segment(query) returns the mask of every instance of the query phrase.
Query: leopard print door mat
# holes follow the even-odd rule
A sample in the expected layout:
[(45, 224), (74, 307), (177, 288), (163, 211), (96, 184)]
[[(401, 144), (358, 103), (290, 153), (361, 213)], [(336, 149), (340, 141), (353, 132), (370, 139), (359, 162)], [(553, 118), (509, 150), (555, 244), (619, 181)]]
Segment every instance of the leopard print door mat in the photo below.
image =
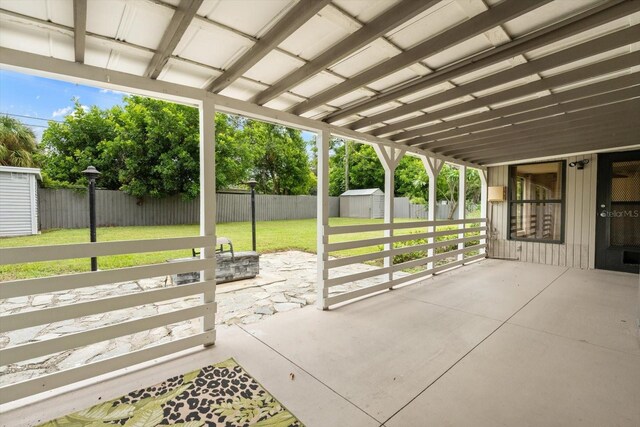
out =
[(92, 407), (39, 425), (47, 427), (95, 427), (100, 426), (151, 427), (161, 425), (171, 425), (185, 427), (229, 427), (244, 426), (267, 427), (305, 427), (302, 423), (281, 404), (233, 359), (229, 359), (223, 362), (171, 378), (159, 384), (132, 392), (117, 399), (96, 405)]

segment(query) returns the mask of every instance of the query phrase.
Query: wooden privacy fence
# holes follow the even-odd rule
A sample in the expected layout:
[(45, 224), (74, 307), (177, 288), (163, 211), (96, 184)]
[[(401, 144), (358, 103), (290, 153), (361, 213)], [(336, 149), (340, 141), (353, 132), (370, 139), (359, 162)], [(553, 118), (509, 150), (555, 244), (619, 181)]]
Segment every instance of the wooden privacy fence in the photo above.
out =
[[(375, 224), (344, 226), (325, 226), (325, 235), (330, 239), (325, 245), (325, 254), (349, 249), (372, 248), (372, 252), (358, 255), (328, 259), (319, 267), (323, 270), (323, 306), (327, 307), (417, 280), (444, 270), (486, 257), (486, 218), (476, 218), (441, 221), (425, 221), (385, 224)], [(336, 268), (380, 259), (384, 259), (384, 266), (363, 272), (338, 276), (334, 274)], [(332, 287), (375, 277), (383, 275), (388, 279), (381, 283), (367, 286), (360, 289), (339, 293), (329, 293)], [(331, 242), (332, 237), (365, 233), (384, 232), (386, 237), (365, 238), (357, 240)], [(419, 256), (411, 260), (394, 262), (396, 256), (410, 253)], [(393, 235), (395, 231), (416, 230), (409, 234)], [(393, 275), (401, 271), (410, 273), (399, 277)], [(442, 226), (457, 226), (444, 230), (438, 230)], [(379, 246), (384, 246), (383, 251), (374, 251)], [(450, 239), (438, 241), (438, 237)], [(438, 252), (438, 248), (445, 249)]]
[[(146, 198), (141, 201), (120, 191), (98, 190), (96, 194), (97, 226), (145, 226), (191, 224), (199, 224), (199, 200), (184, 200), (178, 196), (160, 199)], [(41, 230), (60, 228), (85, 228), (89, 226), (88, 193), (65, 189), (39, 189), (39, 213)], [(256, 195), (256, 215), (258, 221), (316, 218), (316, 196), (292, 196)], [(229, 222), (250, 221), (250, 194), (245, 194), (217, 193), (217, 223)], [(330, 216), (339, 216), (339, 198), (333, 196), (330, 200)]]
[[(29, 396), (68, 384), (93, 377), (200, 345), (212, 344), (215, 340), (214, 318), (216, 311), (214, 280), (205, 280), (182, 286), (153, 289), (115, 296), (0, 316), (0, 333), (4, 333), (121, 309), (139, 307), (147, 304), (198, 295), (203, 296), (192, 305), (154, 315), (134, 318), (123, 318), (117, 323), (62, 335), (58, 337), (6, 347), (0, 350), (0, 365), (4, 366), (93, 344), (198, 318), (202, 319), (202, 329), (188, 336), (95, 362), (0, 387), (0, 404)], [(0, 298), (16, 298), (89, 287), (200, 270), (210, 273), (215, 269), (215, 257), (167, 263), (31, 279), (7, 281), (0, 286)], [(149, 252), (208, 247), (215, 247), (215, 238), (211, 236), (89, 243), (0, 249), (0, 265)]]

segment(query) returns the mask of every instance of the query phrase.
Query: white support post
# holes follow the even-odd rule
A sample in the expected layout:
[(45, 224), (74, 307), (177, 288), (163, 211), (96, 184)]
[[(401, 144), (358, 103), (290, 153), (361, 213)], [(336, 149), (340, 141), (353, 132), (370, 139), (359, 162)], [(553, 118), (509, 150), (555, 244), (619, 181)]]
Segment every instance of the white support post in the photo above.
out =
[[(428, 221), (435, 221), (436, 216), (437, 180), (438, 175), (444, 163), (442, 160), (425, 156), (421, 158), (429, 177), (428, 214)], [(434, 256), (434, 248), (429, 248), (426, 256), (430, 258)], [(436, 231), (436, 227), (428, 227), (426, 232), (432, 232)], [(434, 266), (433, 262), (429, 262), (426, 269), (431, 270)], [(427, 241), (430, 245), (434, 243), (434, 238), (430, 237)]]
[[(489, 228), (489, 223), (487, 217), (488, 205), (488, 195), (487, 174), (487, 170), (478, 170), (481, 182), (481, 204), (480, 209), (481, 211), (480, 216), (484, 219), (484, 223), (479, 224), (487, 227), (486, 234), (490, 235), (491, 231)], [(480, 244), (486, 244), (487, 239), (480, 239)], [(482, 253), (487, 254), (487, 247), (481, 249)]]
[[(216, 233), (216, 203), (215, 180), (215, 105), (211, 99), (204, 99), (199, 108), (200, 134), (200, 236), (215, 237)], [(216, 285), (215, 278), (216, 263), (215, 252), (215, 246), (201, 248), (200, 258), (207, 260), (207, 268), (200, 272), (201, 281), (207, 281), (209, 285), (203, 295), (203, 303), (206, 304), (215, 302)], [(202, 321), (203, 332), (215, 331), (215, 312), (212, 311), (203, 316)], [(215, 344), (215, 338), (210, 342), (206, 342), (205, 347)]]
[[(466, 219), (466, 166), (459, 166), (459, 184), (458, 207), (458, 219)], [(465, 244), (466, 243), (462, 242), (458, 244), (458, 250), (464, 249)], [(464, 260), (464, 253), (460, 253), (458, 256), (458, 260)], [(460, 229), (464, 229), (466, 225), (464, 224), (459, 224), (458, 227)], [(464, 232), (458, 234), (458, 238), (464, 238)]]
[[(384, 224), (394, 224), (394, 199), (395, 177), (395, 170), (405, 152), (404, 150), (374, 144), (374, 148), (385, 171), (384, 208)], [(388, 278), (391, 282), (393, 279), (393, 272), (391, 268), (393, 264), (393, 256), (391, 255), (384, 258), (384, 267), (389, 269)], [(393, 230), (388, 229), (384, 231), (384, 237), (389, 237), (393, 236)], [(388, 251), (392, 249), (392, 244), (386, 243), (383, 250)]]
[(327, 246), (329, 242), (328, 239), (327, 229), (329, 225), (329, 152), (330, 130), (324, 129), (316, 136), (318, 162), (317, 167), (318, 180), (317, 181), (317, 286), (317, 308), (324, 310), (328, 310), (328, 305), (327, 301), (328, 295), (328, 288), (327, 284), (328, 276), (328, 257)]

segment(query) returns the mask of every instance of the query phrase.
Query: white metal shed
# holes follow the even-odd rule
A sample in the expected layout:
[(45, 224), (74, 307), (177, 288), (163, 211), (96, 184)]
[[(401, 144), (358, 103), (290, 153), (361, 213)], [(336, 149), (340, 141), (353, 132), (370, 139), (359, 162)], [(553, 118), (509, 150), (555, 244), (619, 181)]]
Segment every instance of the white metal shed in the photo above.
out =
[(359, 189), (346, 191), (340, 195), (340, 217), (365, 218), (384, 218), (384, 192), (379, 189), (375, 188), (373, 189)]
[(2, 166), (0, 169), (0, 236), (15, 236), (37, 234), (38, 230), (37, 180), (41, 180), (40, 169), (33, 168), (11, 167)]

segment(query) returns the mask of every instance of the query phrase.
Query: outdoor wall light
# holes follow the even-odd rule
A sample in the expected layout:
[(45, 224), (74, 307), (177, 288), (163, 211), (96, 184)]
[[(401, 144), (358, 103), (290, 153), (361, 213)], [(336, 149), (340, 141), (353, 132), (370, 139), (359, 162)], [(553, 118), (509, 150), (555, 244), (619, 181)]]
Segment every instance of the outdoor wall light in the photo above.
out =
[(583, 170), (586, 164), (590, 163), (589, 159), (585, 159), (578, 161), (569, 163), (569, 166), (572, 167), (577, 167), (577, 170)]

